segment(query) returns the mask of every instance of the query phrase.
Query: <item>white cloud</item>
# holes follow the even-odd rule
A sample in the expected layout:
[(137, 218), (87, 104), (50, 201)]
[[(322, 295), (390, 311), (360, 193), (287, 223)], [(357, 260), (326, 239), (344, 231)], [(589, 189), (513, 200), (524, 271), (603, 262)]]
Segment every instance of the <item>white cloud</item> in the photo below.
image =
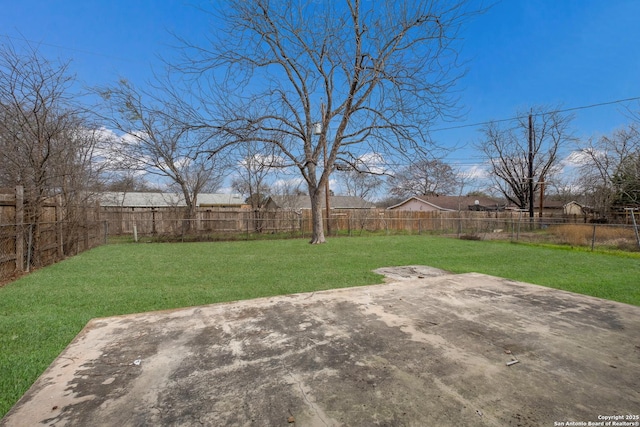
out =
[(306, 187), (303, 188), (304, 180), (302, 177), (293, 177), (289, 178), (285, 178), (279, 179), (273, 182), (272, 187), (275, 193), (286, 193), (299, 188), (304, 191), (307, 191)]
[(148, 173), (143, 170), (145, 165), (147, 165), (149, 159), (145, 157), (140, 157), (134, 160), (127, 156), (123, 155), (121, 148), (124, 144), (134, 145), (140, 143), (137, 138), (129, 134), (121, 135), (116, 134), (114, 131), (104, 127), (93, 130), (89, 130), (86, 132), (93, 132), (94, 137), (99, 141), (95, 151), (98, 164), (113, 171), (119, 171), (126, 170), (136, 176), (143, 176)]
[(579, 167), (584, 165), (588, 163), (591, 158), (591, 155), (581, 150), (579, 151), (573, 151), (560, 161), (560, 164), (563, 168), (568, 167)]
[(472, 165), (459, 170), (458, 175), (461, 178), (466, 179), (479, 180), (489, 178), (490, 175), (488, 169), (484, 166), (480, 164), (475, 164), (477, 165)]
[(192, 159), (188, 157), (184, 156), (183, 157), (177, 158), (174, 163), (179, 169), (184, 169), (190, 166), (192, 162)]
[(381, 174), (388, 172), (388, 168), (386, 167), (385, 160), (383, 156), (377, 153), (373, 152), (363, 154), (355, 159), (355, 164), (358, 170), (367, 171), (372, 173)]
[(237, 194), (237, 191), (236, 191), (232, 188), (228, 186), (226, 186), (219, 188), (216, 192), (216, 193), (225, 194)]
[(238, 163), (239, 166), (244, 167), (250, 167), (256, 169), (261, 167), (274, 168), (280, 168), (285, 166), (286, 161), (283, 157), (279, 156), (271, 155), (255, 154), (255, 155), (241, 159)]

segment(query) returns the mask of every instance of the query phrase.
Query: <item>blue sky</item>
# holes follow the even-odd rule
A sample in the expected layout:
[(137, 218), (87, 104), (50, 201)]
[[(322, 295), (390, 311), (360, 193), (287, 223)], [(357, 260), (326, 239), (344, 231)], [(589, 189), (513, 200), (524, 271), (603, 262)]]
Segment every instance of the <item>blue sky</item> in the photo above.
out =
[[(465, 122), (472, 123), (512, 117), (519, 111), (528, 111), (531, 106), (540, 105), (563, 108), (581, 107), (640, 96), (640, 27), (637, 22), (640, 11), (640, 2), (635, 0), (505, 0), (496, 4), (486, 13), (474, 19), (466, 29), (463, 56), (469, 58), (468, 73), (461, 85), (465, 88), (461, 98), (469, 111)], [(577, 136), (583, 139), (593, 135), (606, 134), (628, 122), (625, 106), (640, 109), (638, 101), (575, 111), (574, 128)], [(443, 131), (441, 138), (464, 142), (478, 137), (478, 130)]]
[[(467, 61), (468, 73), (458, 86), (461, 102), (467, 113), (462, 121), (446, 123), (435, 127), (452, 127), (511, 117), (536, 105), (565, 108), (581, 107), (640, 96), (640, 4), (639, 0), (504, 0), (496, 3), (484, 14), (473, 17), (461, 34), (464, 40), (461, 58)], [(30, 40), (47, 58), (72, 59), (71, 69), (82, 83), (90, 86), (111, 84), (121, 76), (141, 85), (151, 76), (152, 69), (162, 67), (158, 55), (169, 55), (176, 43), (170, 31), (195, 40), (206, 35), (211, 18), (195, 6), (207, 4), (202, 0), (91, 0), (75, 1), (27, 0), (15, 1), (3, 0), (0, 15), (0, 42)], [(625, 115), (625, 106), (640, 110), (640, 104), (636, 101), (575, 111), (575, 136), (585, 139), (593, 135), (607, 134), (631, 121)], [(449, 161), (465, 167), (480, 161), (480, 156), (468, 147), (481, 137), (476, 126), (435, 132), (432, 136), (443, 146), (467, 146), (450, 154)]]

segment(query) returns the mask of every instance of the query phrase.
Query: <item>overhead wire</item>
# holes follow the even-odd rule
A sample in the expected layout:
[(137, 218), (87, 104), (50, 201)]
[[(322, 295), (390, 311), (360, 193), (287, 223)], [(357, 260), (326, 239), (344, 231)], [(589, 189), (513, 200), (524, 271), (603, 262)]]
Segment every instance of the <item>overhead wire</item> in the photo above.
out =
[(24, 37), (19, 37), (11, 36), (7, 34), (0, 34), (0, 37), (3, 37), (7, 39), (12, 40), (23, 42), (37, 46), (45, 46), (54, 48), (59, 49), (71, 51), (83, 54), (103, 57), (108, 59), (121, 61), (126, 62), (139, 62), (139, 61), (106, 54), (102, 53), (96, 52), (64, 46), (54, 44), (45, 42), (28, 39)]
[[(610, 105), (625, 103), (625, 102), (640, 101), (640, 96), (635, 97), (631, 97), (585, 105), (545, 111), (532, 112), (531, 115), (535, 117), (559, 113), (565, 113), (575, 111), (595, 108)], [(435, 132), (460, 129), (482, 126), (495, 123), (500, 123), (520, 120), (528, 117), (528, 113), (527, 115), (516, 116), (512, 117), (465, 124), (441, 128), (432, 129), (428, 132)], [(478, 158), (478, 161), (473, 161), (467, 155), (463, 160), (457, 161), (444, 155), (449, 165), (457, 167), (475, 166), (482, 162), (482, 158), (478, 156), (472, 156)], [(400, 168), (408, 166), (409, 163), (389, 161), (384, 162), (386, 167), (391, 167)]]
[[(101, 56), (106, 58), (129, 62), (132, 60), (101, 53), (74, 48), (38, 41), (28, 39), (24, 37), (16, 37), (5, 34), (0, 34), (0, 37), (4, 37), (8, 39), (30, 43), (78, 52), (79, 53), (97, 56)], [(567, 112), (595, 108), (603, 106), (617, 104), (625, 102), (640, 101), (640, 96), (632, 97), (574, 107), (547, 111), (537, 112), (531, 114), (535, 117), (550, 114)], [(461, 124), (452, 126), (430, 129), (429, 132), (436, 132), (482, 126), (494, 123), (508, 122), (522, 119), (528, 117), (528, 114), (513, 117), (489, 120), (467, 124)]]
[[(545, 111), (532, 112), (531, 115), (535, 117), (549, 114), (564, 113), (588, 109), (634, 101), (640, 101), (640, 96), (632, 97), (567, 108)], [(80, 49), (27, 39), (26, 37), (16, 37), (5, 34), (0, 34), (0, 37), (45, 46), (72, 51), (83, 54), (98, 56), (104, 57), (110, 59), (129, 62), (129, 59), (114, 56)], [(431, 129), (428, 132), (438, 132), (476, 127), (485, 126), (490, 124), (507, 122), (519, 120), (526, 118), (529, 114), (470, 123)], [(468, 157), (463, 161), (450, 161), (450, 164), (458, 166), (469, 166), (476, 165), (478, 162), (470, 162)], [(386, 165), (391, 166), (401, 167), (406, 165), (399, 163), (392, 163), (390, 162)]]
[[(640, 100), (640, 96), (634, 97), (598, 103), (575, 107), (541, 112), (532, 113), (532, 116), (539, 116), (557, 113), (562, 113), (593, 108), (609, 105), (617, 104), (625, 102), (637, 101)], [(464, 124), (441, 128), (431, 129), (430, 132), (435, 132), (482, 126), (494, 123), (498, 123), (519, 120), (528, 117), (528, 115), (524, 116), (518, 116), (507, 118), (484, 121), (468, 124)]]

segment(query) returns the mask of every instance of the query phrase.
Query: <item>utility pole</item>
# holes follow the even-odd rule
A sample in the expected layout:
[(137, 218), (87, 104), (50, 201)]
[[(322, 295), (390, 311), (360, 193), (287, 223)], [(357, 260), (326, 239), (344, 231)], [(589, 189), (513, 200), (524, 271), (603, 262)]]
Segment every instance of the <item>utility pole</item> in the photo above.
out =
[(528, 139), (528, 184), (529, 206), (529, 216), (532, 221), (534, 214), (534, 210), (533, 177), (533, 137), (532, 114), (530, 113), (528, 117), (529, 136)]

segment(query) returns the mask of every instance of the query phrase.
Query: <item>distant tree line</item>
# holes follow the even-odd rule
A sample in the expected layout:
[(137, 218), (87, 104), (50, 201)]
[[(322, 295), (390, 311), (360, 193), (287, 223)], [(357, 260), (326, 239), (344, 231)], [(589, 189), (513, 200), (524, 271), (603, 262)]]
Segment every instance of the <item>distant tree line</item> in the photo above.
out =
[[(0, 46), (0, 187), (24, 186), (29, 220), (38, 223), (45, 198), (56, 196), (63, 199), (69, 219), (98, 191), (168, 190), (181, 193), (186, 201), (185, 218), (194, 218), (199, 193), (218, 191), (224, 183), (244, 195), (254, 211), (261, 211), (269, 194), (308, 194), (314, 211), (313, 243), (323, 243), (321, 201), (326, 191), (381, 200), (386, 205), (416, 194), (462, 195), (479, 192), (503, 198), (522, 210), (529, 207), (532, 198), (559, 197), (589, 205), (604, 219), (614, 210), (640, 206), (640, 141), (637, 115), (628, 126), (609, 135), (582, 141), (575, 139), (571, 116), (553, 108), (537, 106), (517, 114), (518, 120), (493, 122), (480, 129), (477, 145), (487, 176), (471, 176), (434, 154), (429, 125), (455, 112), (455, 100), (449, 95), (462, 73), (457, 64), (457, 30), (475, 12), (466, 1), (442, 2), (437, 0), (364, 2), (357, 0), (311, 2), (250, 0), (242, 2), (219, 2), (212, 6), (220, 21), (209, 46), (181, 40), (183, 55), (146, 87), (136, 87), (126, 79), (91, 90), (100, 100), (92, 107), (82, 104), (68, 62), (52, 62), (42, 57), (36, 48), (19, 49), (10, 44)], [(567, 176), (566, 154), (572, 153), (573, 172)], [(293, 18), (315, 15), (314, 26)]]

